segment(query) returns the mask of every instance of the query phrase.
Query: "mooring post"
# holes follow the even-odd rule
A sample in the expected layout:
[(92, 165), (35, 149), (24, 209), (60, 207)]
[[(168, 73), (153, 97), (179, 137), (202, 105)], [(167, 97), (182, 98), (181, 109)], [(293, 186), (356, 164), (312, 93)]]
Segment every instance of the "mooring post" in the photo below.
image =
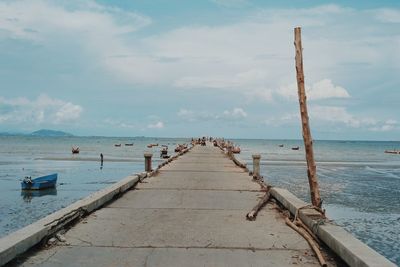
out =
[(232, 157), (233, 153), (232, 152), (232, 146), (229, 144), (227, 148), (227, 153), (229, 157)]
[(152, 170), (152, 159), (151, 161), (153, 154), (151, 153), (144, 153), (145, 163), (145, 171), (147, 172), (151, 172)]
[(257, 179), (258, 178), (260, 177), (260, 158), (261, 158), (260, 154), (254, 154), (252, 155), (253, 161), (253, 178)]
[(301, 34), (301, 28), (297, 26), (294, 30), (295, 39), (294, 43), (296, 52), (295, 60), (296, 64), (296, 71), (298, 91), (299, 100), (301, 117), (302, 125), (302, 132), (304, 141), (308, 171), (307, 171), (310, 188), (311, 198), (312, 204), (317, 207), (321, 208), (321, 201), (315, 163), (313, 149), (313, 143), (310, 130), (308, 113), (307, 108), (305, 86), (304, 80), (303, 61), (302, 51)]

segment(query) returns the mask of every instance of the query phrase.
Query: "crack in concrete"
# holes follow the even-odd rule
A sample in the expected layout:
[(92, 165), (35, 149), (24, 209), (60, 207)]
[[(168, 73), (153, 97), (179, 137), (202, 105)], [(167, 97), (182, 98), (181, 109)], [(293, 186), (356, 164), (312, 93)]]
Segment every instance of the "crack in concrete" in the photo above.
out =
[(147, 254), (145, 259), (144, 266), (145, 267), (147, 267), (148, 260), (149, 258), (153, 253), (155, 249), (154, 247), (150, 252), (150, 253)]
[(40, 264), (44, 264), (44, 263), (48, 262), (48, 260), (54, 256), (58, 251), (56, 249), (52, 254), (48, 256), (45, 260), (40, 262)]
[[(77, 237), (73, 237), (76, 239), (84, 243), (89, 245), (91, 247), (95, 247), (95, 245), (93, 245), (93, 243), (89, 241), (87, 241)], [(72, 246), (74, 245), (69, 245)]]

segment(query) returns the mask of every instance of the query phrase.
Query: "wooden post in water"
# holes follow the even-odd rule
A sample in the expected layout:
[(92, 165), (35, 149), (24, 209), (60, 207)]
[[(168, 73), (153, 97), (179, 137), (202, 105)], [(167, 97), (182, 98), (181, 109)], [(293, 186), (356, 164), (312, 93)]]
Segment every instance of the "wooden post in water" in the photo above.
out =
[(295, 39), (294, 43), (296, 52), (295, 60), (296, 64), (296, 69), (298, 92), (302, 125), (302, 132), (304, 141), (306, 156), (307, 165), (308, 171), (307, 171), (310, 188), (311, 196), (311, 201), (314, 206), (321, 208), (321, 201), (315, 163), (313, 149), (313, 142), (312, 138), (309, 124), (309, 120), (307, 108), (305, 86), (304, 80), (303, 61), (302, 53), (301, 32), (301, 28), (297, 26), (294, 30)]

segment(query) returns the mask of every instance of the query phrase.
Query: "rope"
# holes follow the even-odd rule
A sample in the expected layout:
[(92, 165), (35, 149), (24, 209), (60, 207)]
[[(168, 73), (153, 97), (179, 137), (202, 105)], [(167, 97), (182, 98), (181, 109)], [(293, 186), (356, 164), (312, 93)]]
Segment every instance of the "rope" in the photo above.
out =
[[(293, 220), (294, 223), (299, 223), (317, 242), (319, 241), (317, 237), (316, 237), (314, 233), (317, 233), (320, 225), (324, 225), (326, 221), (326, 219), (324, 211), (322, 213), (320, 208), (315, 206), (311, 204), (308, 204), (297, 209), (295, 216)], [(310, 229), (299, 217), (299, 211), (303, 209), (314, 209), (321, 213), (323, 217), (313, 221), (316, 221), (316, 223), (312, 224), (312, 228)]]

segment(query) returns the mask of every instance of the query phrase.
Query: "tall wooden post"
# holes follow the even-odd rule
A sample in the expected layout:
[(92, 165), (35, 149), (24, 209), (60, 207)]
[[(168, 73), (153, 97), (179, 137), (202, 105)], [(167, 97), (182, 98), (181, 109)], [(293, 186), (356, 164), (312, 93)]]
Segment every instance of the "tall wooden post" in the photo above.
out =
[(295, 44), (296, 55), (295, 59), (296, 63), (296, 67), (297, 81), (300, 109), (302, 125), (302, 132), (304, 141), (306, 156), (307, 166), (308, 170), (307, 171), (310, 188), (311, 198), (312, 204), (317, 207), (321, 208), (321, 200), (320, 195), (317, 175), (316, 170), (316, 165), (314, 159), (313, 146), (313, 142), (310, 129), (309, 122), (306, 99), (305, 85), (304, 81), (303, 62), (302, 52), (301, 33), (301, 28), (297, 26), (294, 30), (295, 39), (294, 46)]

